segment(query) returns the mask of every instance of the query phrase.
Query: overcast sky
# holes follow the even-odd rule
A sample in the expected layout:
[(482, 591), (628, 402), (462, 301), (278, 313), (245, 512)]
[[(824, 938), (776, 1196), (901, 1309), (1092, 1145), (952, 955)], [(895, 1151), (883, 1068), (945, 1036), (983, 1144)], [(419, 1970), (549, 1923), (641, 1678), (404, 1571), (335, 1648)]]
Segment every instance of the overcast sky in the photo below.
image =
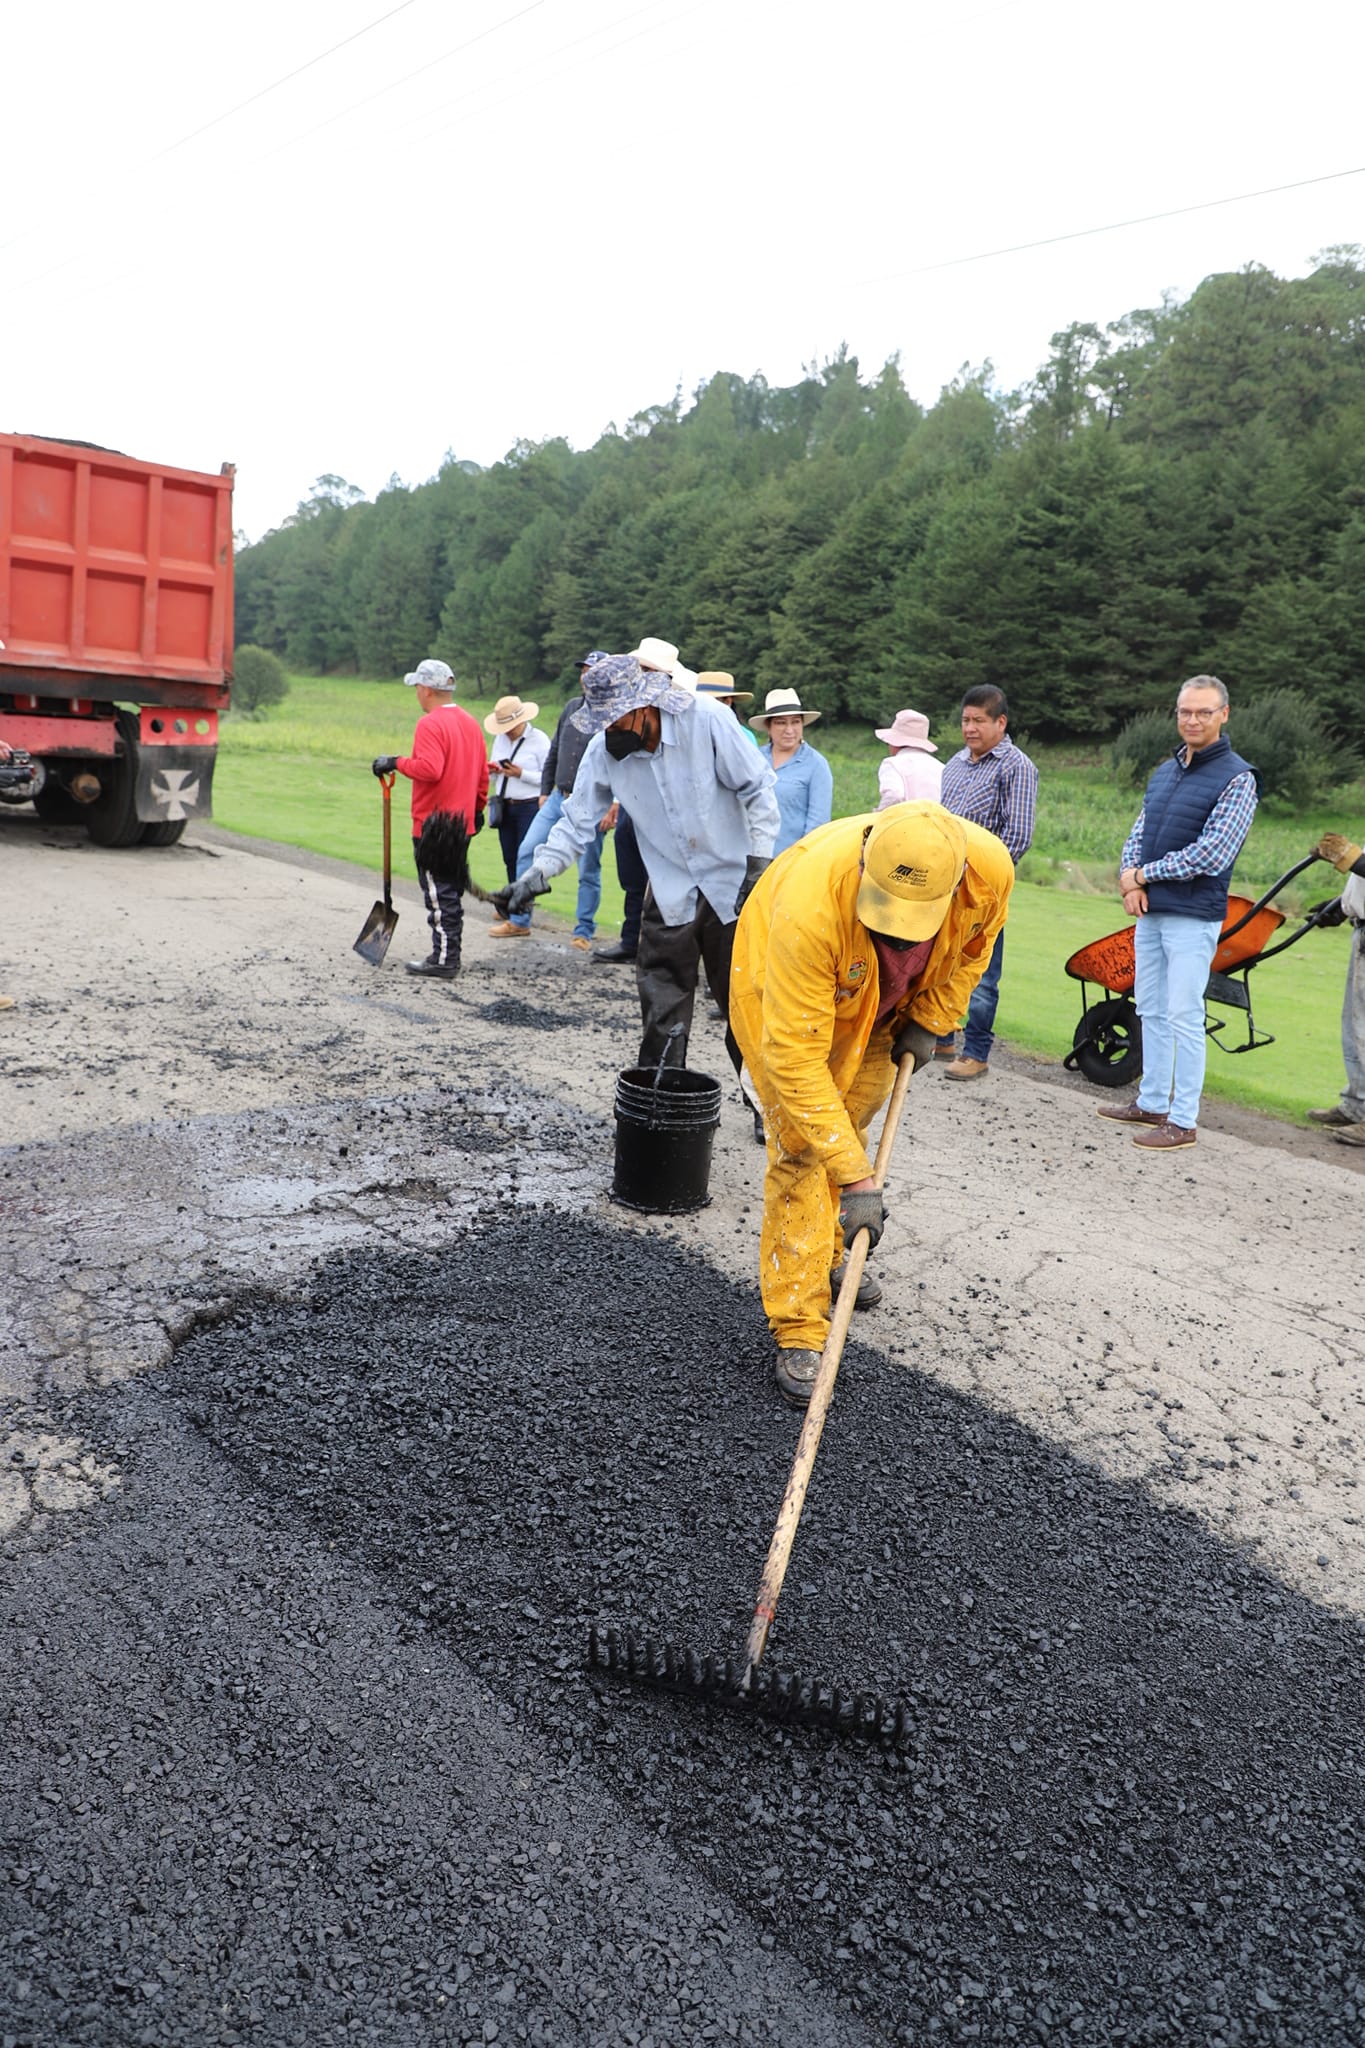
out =
[[(1363, 0), (1152, 0), (1120, 6), (1000, 0), (405, 0), (241, 0), (213, 10), (188, 0), (50, 1), (0, 10), (4, 211), (0, 218), (0, 427), (88, 440), (195, 469), (237, 464), (236, 524), (254, 538), (286, 518), (320, 473), (338, 473), (367, 493), (434, 474), (446, 450), (488, 464), (518, 439), (564, 434), (576, 446), (723, 369), (787, 384), (845, 340), (869, 373), (896, 352), (913, 395), (929, 404), (962, 364), (991, 359), (1007, 388), (1033, 373), (1054, 330), (1078, 319), (1105, 322), (1251, 260), (1297, 275), (1325, 245), (1365, 241), (1365, 176), (1331, 177), (1365, 164)], [(1312, 178), (1300, 189), (976, 262), (958, 259)]]

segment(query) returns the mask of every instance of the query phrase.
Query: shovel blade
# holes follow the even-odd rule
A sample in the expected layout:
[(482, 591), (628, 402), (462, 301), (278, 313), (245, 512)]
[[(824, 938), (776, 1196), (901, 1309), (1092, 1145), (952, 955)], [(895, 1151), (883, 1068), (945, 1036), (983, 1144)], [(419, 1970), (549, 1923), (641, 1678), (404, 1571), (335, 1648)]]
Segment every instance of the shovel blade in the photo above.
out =
[(376, 968), (382, 965), (398, 921), (398, 913), (380, 901), (376, 900), (352, 949)]

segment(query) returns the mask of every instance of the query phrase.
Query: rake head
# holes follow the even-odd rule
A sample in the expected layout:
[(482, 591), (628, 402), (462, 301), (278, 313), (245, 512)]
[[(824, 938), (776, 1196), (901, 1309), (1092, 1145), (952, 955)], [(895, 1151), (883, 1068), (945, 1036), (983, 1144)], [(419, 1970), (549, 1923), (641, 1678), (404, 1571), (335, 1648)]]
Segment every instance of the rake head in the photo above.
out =
[(681, 1646), (594, 1627), (589, 1630), (588, 1667), (649, 1688), (708, 1700), (730, 1710), (753, 1714), (790, 1726), (810, 1727), (888, 1745), (904, 1742), (916, 1732), (909, 1705), (864, 1692), (847, 1692), (765, 1664), (748, 1669), (735, 1659), (704, 1656)]

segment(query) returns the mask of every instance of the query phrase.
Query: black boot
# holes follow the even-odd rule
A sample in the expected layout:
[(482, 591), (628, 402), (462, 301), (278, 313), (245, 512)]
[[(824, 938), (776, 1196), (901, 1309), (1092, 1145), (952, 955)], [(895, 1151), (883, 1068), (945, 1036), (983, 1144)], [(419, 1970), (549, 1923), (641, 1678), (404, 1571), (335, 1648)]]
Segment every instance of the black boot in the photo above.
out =
[(636, 949), (627, 947), (619, 940), (614, 946), (602, 948), (593, 948), (592, 959), (597, 962), (610, 963), (632, 962), (637, 958)]
[(461, 970), (459, 961), (441, 963), (429, 958), (423, 960), (406, 962), (406, 973), (417, 977), (453, 980)]

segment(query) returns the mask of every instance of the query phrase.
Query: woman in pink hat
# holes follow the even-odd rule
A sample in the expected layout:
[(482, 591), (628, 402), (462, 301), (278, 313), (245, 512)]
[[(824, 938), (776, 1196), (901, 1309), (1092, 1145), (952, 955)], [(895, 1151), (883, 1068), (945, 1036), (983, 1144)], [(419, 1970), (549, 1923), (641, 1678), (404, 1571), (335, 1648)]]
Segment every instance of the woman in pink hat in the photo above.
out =
[(889, 729), (875, 729), (876, 735), (891, 750), (879, 768), (879, 811), (902, 801), (921, 799), (940, 801), (943, 764), (929, 757), (937, 753), (937, 746), (928, 738), (929, 722), (925, 715), (911, 709), (901, 709)]

